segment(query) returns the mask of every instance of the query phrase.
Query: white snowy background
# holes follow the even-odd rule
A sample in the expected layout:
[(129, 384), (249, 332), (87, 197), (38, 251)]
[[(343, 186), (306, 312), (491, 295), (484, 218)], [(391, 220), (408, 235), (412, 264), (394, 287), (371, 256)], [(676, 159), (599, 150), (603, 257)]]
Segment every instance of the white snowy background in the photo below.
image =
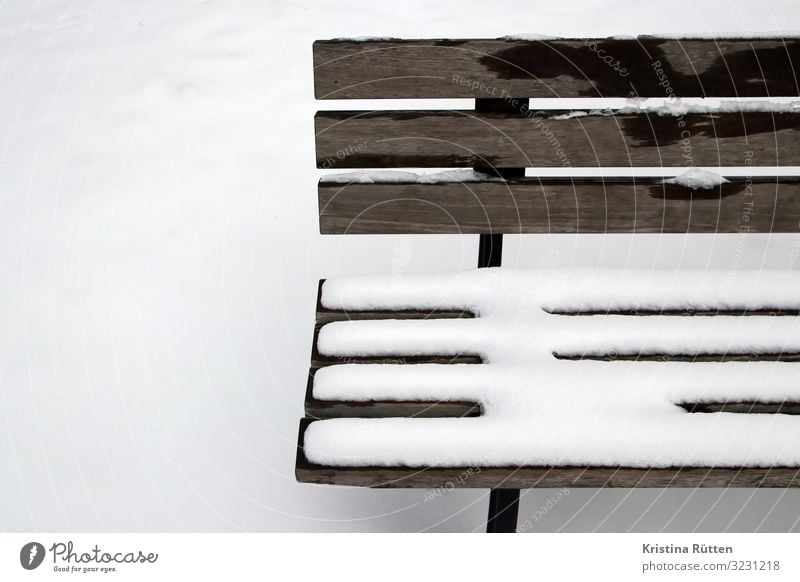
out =
[[(336, 108), (313, 100), (311, 46), (313, 39), (365, 35), (409, 37), (492, 37), (531, 32), (565, 36), (724, 31), (773, 31), (800, 28), (800, 5), (795, 0), (663, 1), (618, 0), (405, 2), (276, 0), (222, 1), (0, 0), (0, 529), (11, 531), (187, 531), (472, 531), (484, 528), (487, 490), (462, 490), (431, 498), (424, 490), (380, 491), (300, 485), (293, 478), (295, 446), (308, 368), (317, 279), (365, 272), (416, 272), (474, 267), (478, 237), (321, 237), (318, 232), (312, 119), (315, 108)], [(519, 520), (528, 531), (797, 531), (800, 494), (794, 491), (574, 490), (567, 497), (551, 489), (524, 492)], [(616, 236), (506, 237), (505, 265), (753, 269), (790, 267), (800, 244), (796, 236)]]

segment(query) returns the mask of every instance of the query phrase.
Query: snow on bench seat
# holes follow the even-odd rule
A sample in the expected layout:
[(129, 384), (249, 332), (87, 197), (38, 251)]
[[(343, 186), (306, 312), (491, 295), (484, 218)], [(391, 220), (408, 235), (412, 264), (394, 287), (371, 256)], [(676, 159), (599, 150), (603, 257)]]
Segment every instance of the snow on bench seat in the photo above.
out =
[[(481, 415), (461, 418), (331, 418), (308, 423), (303, 439), (303, 455), (313, 465), (332, 467), (602, 467), (653, 468), (678, 467), (800, 467), (800, 416), (793, 414), (745, 414), (725, 411), (725, 403), (749, 403), (754, 411), (790, 402), (778, 411), (798, 412), (794, 404), (800, 401), (800, 366), (793, 363), (800, 353), (800, 275), (792, 271), (667, 273), (654, 271), (526, 270), (502, 268), (441, 274), (342, 277), (323, 284), (320, 303), (324, 309), (348, 312), (461, 310), (476, 315), (467, 318), (387, 319), (333, 321), (319, 327), (316, 350), (335, 362), (315, 371), (311, 390), (315, 399), (329, 401), (478, 402)], [(481, 363), (357, 363), (359, 358), (455, 356), (479, 356)], [(714, 403), (721, 412), (697, 413), (703, 403)]]

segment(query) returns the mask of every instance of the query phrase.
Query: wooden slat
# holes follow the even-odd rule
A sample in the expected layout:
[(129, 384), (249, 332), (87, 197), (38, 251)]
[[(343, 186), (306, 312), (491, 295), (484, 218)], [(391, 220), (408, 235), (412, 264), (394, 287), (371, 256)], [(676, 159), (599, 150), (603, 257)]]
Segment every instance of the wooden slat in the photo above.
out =
[[(429, 363), (438, 364), (479, 364), (483, 361), (480, 355), (474, 354), (430, 355), (415, 356), (403, 355), (369, 356), (331, 356), (320, 353), (318, 349), (318, 337), (324, 323), (316, 322), (314, 330), (311, 360), (311, 367), (314, 369), (330, 365), (347, 363), (370, 364), (425, 364)], [(413, 317), (410, 312), (395, 312), (398, 317), (393, 317), (393, 312), (385, 312), (362, 312), (343, 314), (341, 320), (372, 319), (425, 319), (424, 315), (437, 319), (447, 318), (447, 316), (440, 313), (432, 317), (430, 312), (418, 312), (421, 317)], [(455, 315), (451, 318), (463, 317), (461, 315)]]
[(544, 310), (548, 313), (556, 315), (580, 317), (581, 316), (610, 315), (620, 315), (646, 317), (655, 316), (673, 316), (696, 317), (723, 316), (795, 316), (800, 315), (800, 310), (794, 309), (780, 309), (776, 308), (768, 309), (720, 309), (711, 310), (679, 309), (654, 310), (650, 309), (630, 310), (620, 310), (616, 309), (568, 311), (560, 309), (555, 310)]
[(482, 40), (426, 40), (354, 42), (350, 41), (318, 41), (314, 43), (315, 91), (317, 99), (388, 98), (495, 98), (504, 96), (545, 98), (556, 97), (667, 97), (671, 94), (683, 97), (755, 97), (799, 95), (800, 40), (796, 39), (672, 39), (641, 37), (636, 39)]
[(321, 111), (315, 116), (317, 166), (321, 168), (458, 167), (625, 167), (648, 166), (682, 167), (691, 166), (767, 166), (800, 165), (800, 115), (792, 113), (749, 112), (702, 114), (690, 114), (680, 117), (645, 114), (591, 115), (563, 118), (564, 112), (535, 113), (529, 116), (462, 111)]
[(525, 178), (506, 182), (499, 181), (425, 184), (419, 182), (370, 184), (319, 182), (320, 231), (324, 234), (394, 234), (564, 233), (669, 233), (800, 232), (800, 181), (796, 178), (757, 178), (750, 181), (734, 178), (717, 188), (693, 191), (683, 186), (663, 183), (661, 179), (632, 179), (618, 178), (590, 179)]
[(437, 401), (433, 402), (415, 401), (383, 401), (373, 400), (364, 402), (344, 401), (328, 401), (317, 399), (313, 396), (313, 380), (316, 370), (312, 369), (306, 391), (305, 412), (307, 418), (315, 419), (356, 417), (357, 418), (376, 418), (411, 417), (418, 418), (473, 417), (481, 415), (481, 408), (478, 403), (463, 401)]
[(721, 468), (685, 467), (650, 469), (615, 467), (442, 467), (420, 468), (398, 467), (337, 467), (317, 465), (308, 461), (303, 452), (303, 436), (309, 421), (304, 419), (300, 425), (295, 473), (297, 481), (309, 483), (386, 488), (428, 488), (447, 487), (477, 488), (626, 487), (800, 487), (800, 469), (791, 467), (745, 468)]
[(800, 402), (752, 402), (716, 402), (694, 403), (684, 403), (679, 405), (690, 413), (711, 413), (720, 412), (754, 414), (785, 414), (796, 415), (800, 414)]
[(800, 354), (793, 352), (769, 353), (745, 353), (724, 352), (720, 353), (682, 354), (646, 353), (590, 354), (573, 354), (553, 353), (555, 359), (577, 361), (585, 360), (590, 361), (641, 361), (684, 362), (760, 362), (769, 361), (792, 362), (800, 362)]
[(338, 321), (372, 320), (377, 319), (453, 319), (474, 318), (475, 314), (469, 310), (463, 309), (454, 310), (442, 309), (421, 310), (417, 309), (395, 310), (373, 310), (369, 311), (361, 310), (335, 310), (324, 307), (322, 303), (322, 290), (325, 280), (323, 279), (318, 282), (315, 320), (318, 327), (331, 322)]

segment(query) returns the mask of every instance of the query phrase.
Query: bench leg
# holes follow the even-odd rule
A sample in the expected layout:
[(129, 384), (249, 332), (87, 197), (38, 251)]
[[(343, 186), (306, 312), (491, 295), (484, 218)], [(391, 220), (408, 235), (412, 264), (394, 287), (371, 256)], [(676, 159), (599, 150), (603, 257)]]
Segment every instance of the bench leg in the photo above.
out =
[(520, 490), (516, 489), (491, 489), (490, 494), (488, 519), (487, 520), (487, 533), (515, 533), (517, 528), (518, 513)]
[(480, 234), (479, 247), (478, 268), (492, 267), (496, 267), (501, 265), (503, 238), (503, 234)]

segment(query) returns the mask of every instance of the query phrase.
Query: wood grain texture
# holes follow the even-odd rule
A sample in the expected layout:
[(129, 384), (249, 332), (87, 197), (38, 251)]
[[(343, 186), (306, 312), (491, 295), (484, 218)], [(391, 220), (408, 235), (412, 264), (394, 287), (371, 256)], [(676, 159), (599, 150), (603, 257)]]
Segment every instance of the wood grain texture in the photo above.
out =
[(800, 41), (796, 39), (668, 39), (642, 36), (635, 39), (463, 40), (318, 41), (314, 43), (315, 96), (319, 99), (390, 98), (501, 98), (505, 96), (542, 98), (567, 97), (667, 97), (669, 89), (679, 97), (755, 97), (799, 95)]
[(662, 179), (628, 179), (622, 178), (588, 179), (525, 178), (506, 182), (402, 183), (351, 184), (320, 182), (318, 189), (320, 231), (324, 234), (424, 234), (537, 233), (730, 233), (734, 232), (789, 233), (800, 231), (800, 181), (796, 178), (731, 179), (730, 183), (708, 190), (694, 190), (681, 186), (663, 183)]
[(589, 115), (563, 119), (564, 111), (520, 115), (477, 113), (472, 110), (446, 111), (321, 111), (315, 116), (317, 164), (319, 168), (465, 167), (625, 167), (648, 166), (668, 167), (705, 166), (767, 166), (800, 165), (800, 115), (789, 113), (748, 112), (742, 113), (687, 114), (681, 117), (647, 114)]
[(744, 353), (723, 352), (719, 353), (688, 354), (634, 353), (596, 354), (572, 354), (552, 353), (556, 359), (577, 361), (581, 360), (604, 361), (650, 361), (673, 362), (766, 362), (770, 361), (791, 362), (800, 362), (800, 354), (793, 352), (767, 353), (760, 352), (756, 353)]

